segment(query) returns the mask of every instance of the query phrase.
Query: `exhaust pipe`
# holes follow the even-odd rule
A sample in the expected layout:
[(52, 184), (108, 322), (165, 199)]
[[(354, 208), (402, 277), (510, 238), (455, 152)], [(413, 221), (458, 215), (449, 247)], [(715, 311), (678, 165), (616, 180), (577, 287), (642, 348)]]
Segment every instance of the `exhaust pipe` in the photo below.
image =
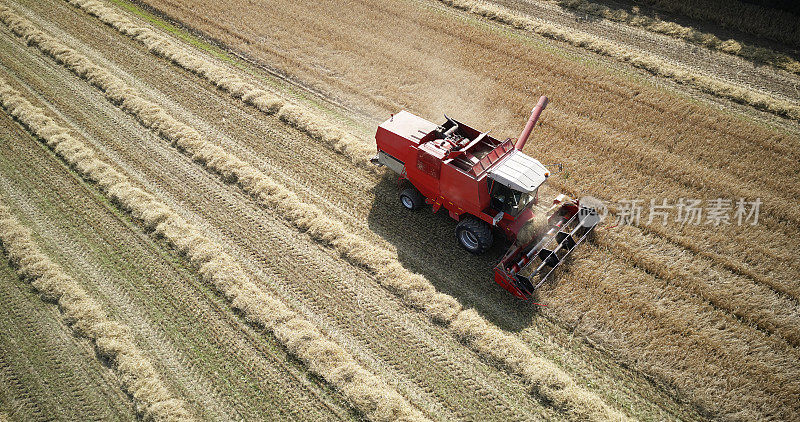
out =
[(527, 123), (514, 146), (516, 149), (521, 151), (527, 141), (534, 126), (538, 120), (541, 113), (544, 110), (548, 103), (548, 98), (545, 96), (541, 96), (537, 104), (533, 109), (530, 117)]

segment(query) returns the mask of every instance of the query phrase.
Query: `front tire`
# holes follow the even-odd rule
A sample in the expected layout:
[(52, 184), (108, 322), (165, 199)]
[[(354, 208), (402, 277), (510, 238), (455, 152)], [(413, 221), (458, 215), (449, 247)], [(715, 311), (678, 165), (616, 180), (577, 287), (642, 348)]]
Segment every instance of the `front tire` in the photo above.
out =
[(401, 203), (406, 209), (410, 210), (414, 210), (418, 209), (424, 205), (424, 197), (417, 189), (412, 187), (404, 190), (400, 193), (400, 199)]
[(459, 222), (456, 228), (456, 235), (457, 239), (463, 248), (474, 254), (482, 254), (492, 246), (494, 240), (492, 231), (488, 224), (473, 217), (467, 217)]

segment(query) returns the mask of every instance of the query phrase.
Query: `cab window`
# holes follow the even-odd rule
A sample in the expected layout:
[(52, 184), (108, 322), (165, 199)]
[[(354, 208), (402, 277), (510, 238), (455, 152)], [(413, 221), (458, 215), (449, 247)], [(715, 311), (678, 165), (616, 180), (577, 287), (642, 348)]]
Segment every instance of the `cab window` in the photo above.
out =
[(491, 200), (491, 206), (496, 210), (501, 211), (513, 216), (517, 215), (536, 197), (536, 192), (524, 193), (510, 188), (502, 184), (490, 179), (489, 182), (489, 188)]

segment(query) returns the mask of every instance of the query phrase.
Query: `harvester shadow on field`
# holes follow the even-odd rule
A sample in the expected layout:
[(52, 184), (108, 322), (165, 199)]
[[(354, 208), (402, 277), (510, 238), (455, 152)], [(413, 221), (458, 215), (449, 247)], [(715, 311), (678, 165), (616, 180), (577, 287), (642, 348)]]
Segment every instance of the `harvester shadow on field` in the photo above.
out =
[(471, 254), (459, 246), (455, 234), (456, 221), (450, 218), (444, 208), (434, 214), (429, 205), (415, 211), (406, 210), (399, 202), (396, 176), (387, 174), (373, 189), (374, 201), (368, 216), (369, 228), (397, 248), (400, 263), (409, 270), (424, 276), (441, 292), (453, 296), (465, 307), (473, 308), (494, 324), (508, 331), (519, 331), (529, 326), (541, 307), (535, 303), (537, 298), (525, 301), (516, 298), (494, 282), (493, 268), (502, 257), (509, 245), (504, 239), (496, 238), (495, 244), (484, 254), (477, 256)]

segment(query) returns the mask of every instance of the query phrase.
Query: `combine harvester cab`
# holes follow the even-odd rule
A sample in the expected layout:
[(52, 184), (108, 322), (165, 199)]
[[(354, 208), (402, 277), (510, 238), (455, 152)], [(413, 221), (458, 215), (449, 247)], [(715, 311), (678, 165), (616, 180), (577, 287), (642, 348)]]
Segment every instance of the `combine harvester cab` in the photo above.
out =
[[(499, 233), (512, 242), (512, 246), (495, 268), (495, 281), (517, 297), (526, 299), (545, 282), (554, 269), (588, 236), (599, 220), (596, 212), (560, 194), (549, 208), (539, 206), (538, 190), (551, 174), (544, 165), (523, 153), (522, 149), (547, 102), (547, 97), (541, 97), (519, 138), (514, 142), (510, 139), (502, 141), (445, 116), (446, 122), (439, 126), (403, 110), (380, 125), (376, 134), (377, 153), (372, 163), (385, 166), (399, 174), (405, 187), (400, 194), (401, 204), (411, 211), (429, 203), (435, 213), (443, 206), (457, 222), (456, 237), (462, 247), (475, 254), (484, 253), (494, 242), (494, 233)], [(536, 222), (547, 222), (543, 227), (536, 226)]]

